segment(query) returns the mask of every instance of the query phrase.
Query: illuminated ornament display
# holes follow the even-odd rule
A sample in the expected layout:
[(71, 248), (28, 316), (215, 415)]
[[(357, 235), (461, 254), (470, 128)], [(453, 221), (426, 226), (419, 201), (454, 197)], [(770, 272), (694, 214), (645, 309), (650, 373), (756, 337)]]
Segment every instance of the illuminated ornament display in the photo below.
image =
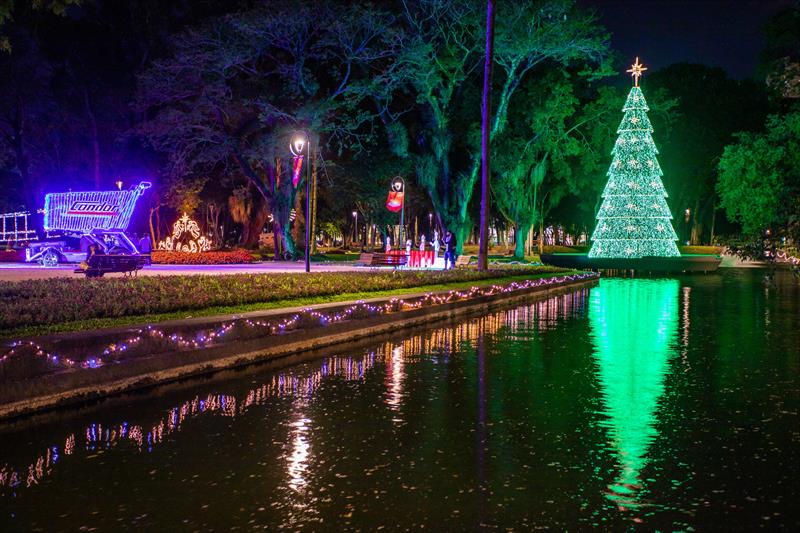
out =
[(121, 231), (127, 229), (137, 201), (144, 191), (152, 185), (148, 182), (140, 182), (137, 187), (130, 190), (98, 191), (58, 193), (50, 193), (45, 196), (44, 213), (44, 227), (48, 232), (56, 230), (89, 233), (94, 230)]
[(665, 391), (665, 381), (670, 370), (670, 360), (678, 354), (675, 349), (679, 328), (679, 295), (680, 283), (676, 280), (641, 280), (602, 279), (599, 285), (591, 290), (589, 302), (589, 319), (596, 371), (602, 402), (600, 426), (606, 430), (609, 446), (617, 455), (618, 473), (608, 486), (607, 497), (623, 508), (639, 507), (648, 480), (641, 475), (648, 462), (648, 450), (658, 436), (658, 417), (661, 399)]
[[(618, 130), (619, 137), (612, 150), (612, 161), (608, 173), (609, 178), (602, 195), (603, 201), (597, 216), (598, 223), (592, 235), (592, 248), (587, 256), (596, 258), (680, 257), (676, 244), (677, 236), (671, 223), (672, 217), (666, 200), (667, 194), (661, 180), (662, 172), (656, 158), (658, 151), (652, 139), (652, 128), (647, 113), (649, 108), (638, 84), (639, 77), (646, 68), (639, 64), (638, 59), (630, 70), (635, 81), (623, 108), (624, 115)], [(626, 185), (617, 187), (617, 183)]]
[(188, 214), (184, 213), (183, 216), (176, 221), (173, 227), (173, 233), (164, 240), (158, 243), (157, 250), (193, 253), (197, 253), (211, 250), (211, 243), (209, 239), (203, 235), (197, 222), (189, 218)]
[[(625, 72), (629, 72), (634, 79), (634, 87), (639, 87), (639, 79), (647, 68), (639, 63), (639, 59), (637, 56), (634, 63), (629, 70)], [(634, 102), (639, 102), (640, 98), (639, 95), (635, 95), (633, 101)], [(644, 97), (641, 97), (642, 102)]]

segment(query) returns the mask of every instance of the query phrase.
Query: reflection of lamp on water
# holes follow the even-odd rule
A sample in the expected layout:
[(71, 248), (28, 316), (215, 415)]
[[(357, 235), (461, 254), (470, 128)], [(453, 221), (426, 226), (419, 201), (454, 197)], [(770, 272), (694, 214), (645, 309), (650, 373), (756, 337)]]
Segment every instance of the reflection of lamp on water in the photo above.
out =
[[(310, 453), (310, 446), (307, 436), (310, 420), (302, 415), (298, 405), (298, 411), (296, 420), (291, 424), (292, 428), (291, 433), (291, 449), (287, 459), (287, 472), (289, 477), (288, 484), (294, 490), (299, 492), (307, 485), (308, 481), (306, 474), (308, 469), (308, 461)], [(296, 402), (304, 402), (304, 400), (299, 400)]]
[(403, 402), (404, 356), (404, 351), (402, 346), (391, 346), (391, 357), (387, 364), (387, 395), (386, 402), (390, 409), (395, 412), (396, 416), (391, 420), (396, 423), (400, 423), (404, 421), (399, 416), (401, 407)]
[(591, 290), (589, 316), (599, 383), (604, 407), (602, 412), (607, 418), (599, 423), (606, 429), (611, 443), (616, 452), (621, 471), (614, 482), (610, 484), (608, 497), (622, 507), (634, 507), (638, 505), (638, 491), (641, 487), (640, 473), (647, 463), (648, 448), (658, 434), (656, 427), (658, 404), (664, 390), (664, 380), (669, 368), (669, 359), (674, 355), (678, 326), (678, 302), (679, 282), (675, 280), (645, 280), (603, 279), (598, 287)]

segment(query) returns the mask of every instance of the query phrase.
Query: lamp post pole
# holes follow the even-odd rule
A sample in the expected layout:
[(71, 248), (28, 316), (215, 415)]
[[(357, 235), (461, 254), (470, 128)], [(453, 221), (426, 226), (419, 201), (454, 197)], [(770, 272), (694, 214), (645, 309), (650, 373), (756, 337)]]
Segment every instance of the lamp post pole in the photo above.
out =
[(358, 223), (357, 211), (354, 210), (352, 213), (354, 220), (354, 237), (353, 241), (358, 247), (359, 242)]
[(310, 198), (310, 183), (311, 179), (310, 160), (310, 140), (308, 135), (304, 132), (298, 130), (294, 135), (289, 145), (290, 151), (295, 158), (306, 157), (306, 180), (305, 217), (305, 273), (310, 272), (310, 247), (311, 233), (310, 210), (311, 203)]
[(311, 204), (310, 191), (310, 183), (311, 179), (310, 170), (311, 165), (310, 156), (310, 139), (306, 138), (306, 153), (307, 157), (306, 162), (306, 187), (305, 210), (305, 272), (310, 273), (311, 226), (310, 215), (311, 217), (310, 208)]

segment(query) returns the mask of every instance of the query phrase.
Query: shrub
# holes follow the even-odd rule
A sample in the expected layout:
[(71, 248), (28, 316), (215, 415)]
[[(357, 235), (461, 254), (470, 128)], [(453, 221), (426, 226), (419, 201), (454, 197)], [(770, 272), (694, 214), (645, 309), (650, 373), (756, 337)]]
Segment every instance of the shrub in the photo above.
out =
[(153, 251), (151, 254), (151, 259), (154, 264), (178, 264), (189, 265), (212, 264), (227, 264), (250, 263), (256, 259), (250, 251), (240, 249), (225, 251), (217, 251), (194, 253), (163, 251)]
[(183, 276), (146, 276), (135, 278), (109, 278), (103, 279), (63, 278), (32, 280), (24, 282), (0, 282), (0, 330), (30, 326), (47, 325), (88, 319), (132, 316), (200, 309), (219, 306), (235, 306), (311, 297), (321, 297), (353, 292), (371, 292), (500, 277), (508, 274), (559, 272), (565, 269), (551, 267), (492, 270), (485, 272), (470, 270), (456, 270), (431, 272), (411, 271), (297, 273), (244, 274), (208, 276), (203, 275)]

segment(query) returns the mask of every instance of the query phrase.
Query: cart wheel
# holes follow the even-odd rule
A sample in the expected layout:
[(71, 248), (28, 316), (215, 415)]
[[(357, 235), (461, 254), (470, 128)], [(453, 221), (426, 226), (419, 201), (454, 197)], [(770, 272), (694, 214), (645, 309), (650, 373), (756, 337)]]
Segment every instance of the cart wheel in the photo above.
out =
[(41, 262), (42, 266), (49, 267), (54, 267), (58, 265), (59, 261), (58, 254), (52, 250), (48, 250), (42, 257)]

